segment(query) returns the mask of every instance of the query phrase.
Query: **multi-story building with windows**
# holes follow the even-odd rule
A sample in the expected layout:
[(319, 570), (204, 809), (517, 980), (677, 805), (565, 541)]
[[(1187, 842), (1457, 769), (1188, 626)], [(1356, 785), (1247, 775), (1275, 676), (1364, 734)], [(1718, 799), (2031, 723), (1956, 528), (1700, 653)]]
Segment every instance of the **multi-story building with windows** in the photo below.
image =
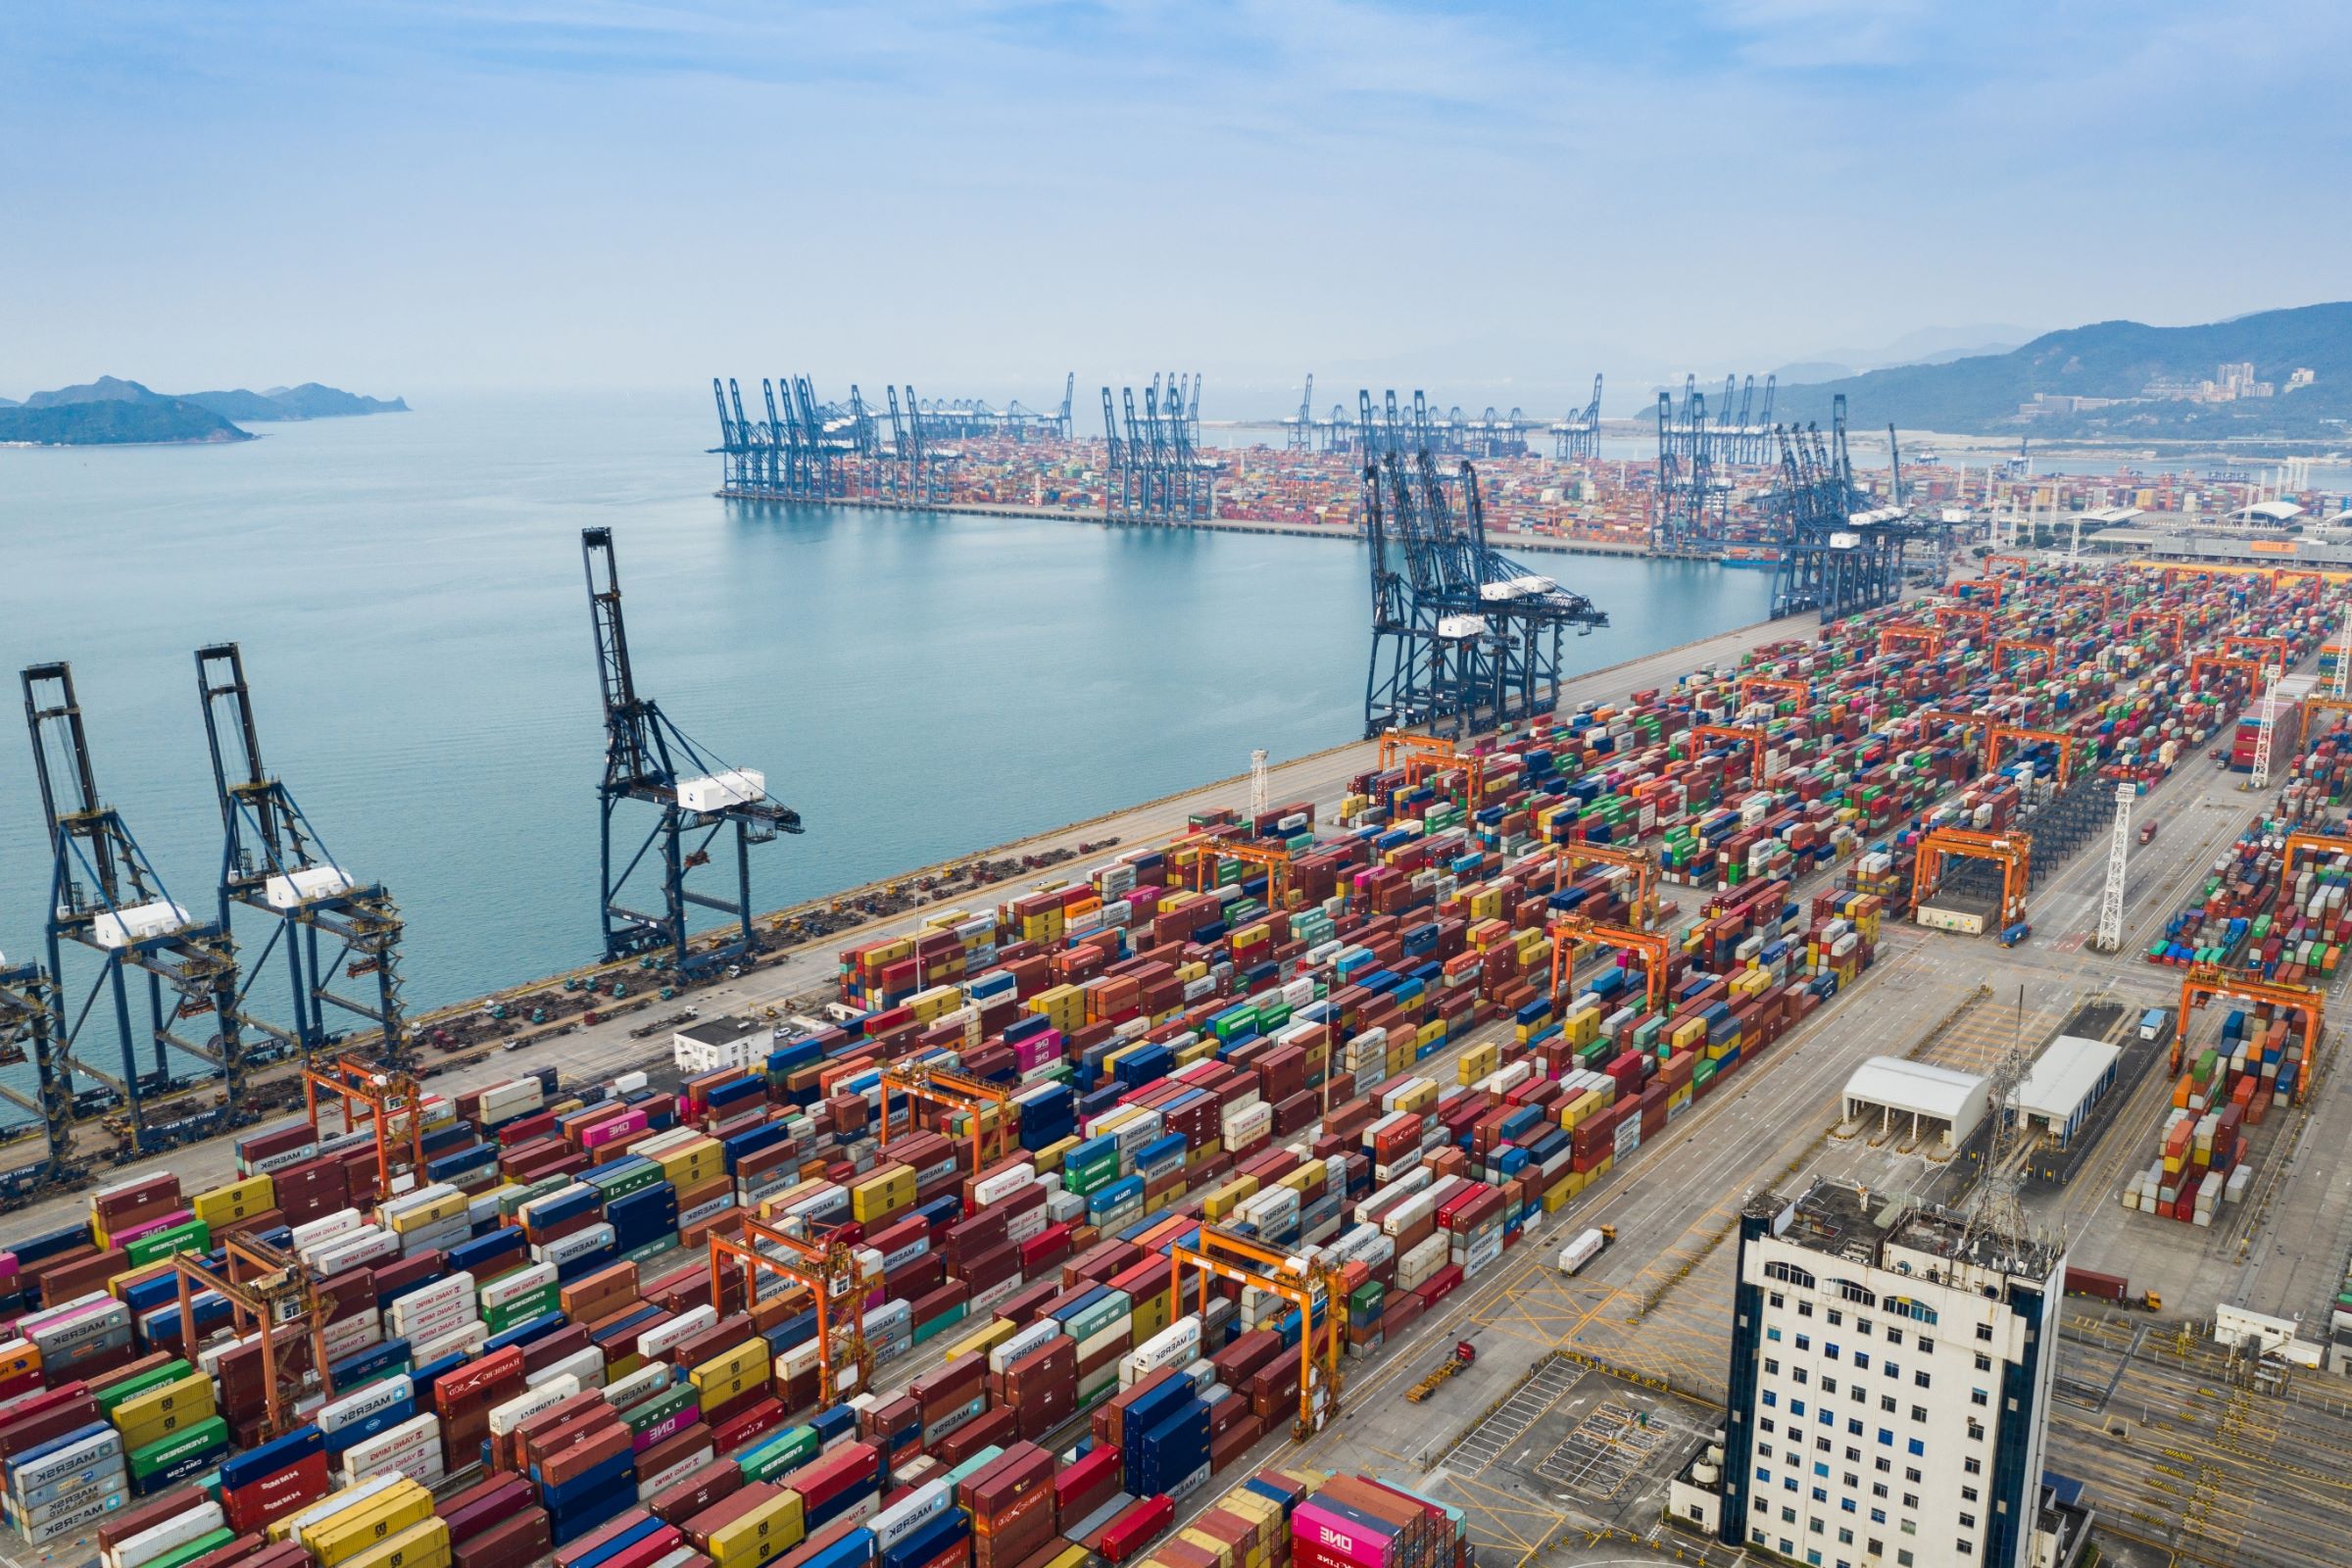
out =
[(1817, 1181), (1798, 1198), (1765, 1194), (1747, 1203), (1740, 1220), (1728, 1410), (1716, 1530), (1721, 1540), (1822, 1568), (2028, 1568), (2033, 1563), (2064, 1264), (2063, 1249), (2032, 1239), (1989, 1234), (1953, 1211), (1922, 1207), (1842, 1183)]

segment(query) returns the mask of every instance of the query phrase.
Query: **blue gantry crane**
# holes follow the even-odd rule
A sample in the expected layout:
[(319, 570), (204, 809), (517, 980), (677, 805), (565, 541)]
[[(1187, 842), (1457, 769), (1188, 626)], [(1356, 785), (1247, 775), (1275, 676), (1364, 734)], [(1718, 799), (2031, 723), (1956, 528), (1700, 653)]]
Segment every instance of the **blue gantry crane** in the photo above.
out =
[[(239, 646), (232, 642), (199, 648), (194, 657), (213, 774), (224, 830), (219, 889), (219, 927), (233, 936), (237, 909), (269, 925), (268, 939), (245, 948), (236, 1010), (240, 1022), (279, 1044), (284, 1054), (313, 1058), (342, 1045), (341, 1014), (368, 1021), (378, 1031), (377, 1053), (387, 1067), (406, 1064), (400, 946), (406, 922), (382, 885), (360, 882), (335, 860), (282, 780), (266, 770)], [(246, 1002), (273, 966), (284, 969), (292, 1025), (277, 1024)], [(347, 981), (369, 981), (368, 998), (343, 994)]]
[(1381, 432), (1382, 449), (1362, 469), (1364, 528), (1369, 557), (1373, 624), (1365, 709), (1367, 738), (1396, 727), (1419, 726), (1465, 735), (1541, 715), (1556, 704), (1563, 667), (1562, 637), (1570, 630), (1582, 636), (1609, 620), (1589, 599), (1502, 555), (1487, 543), (1477, 470), (1468, 460), (1445, 475), (1420, 436), (1426, 431), (1425, 409), (1416, 405), (1416, 423), (1409, 431), (1400, 425), (1392, 394), (1385, 427), (1375, 420), (1369, 390), (1359, 393), (1359, 429)]
[(29, 1166), (15, 1169), (0, 1177), (0, 1204), (28, 1199), (49, 1182), (64, 1178), (73, 1163), (72, 1127), (74, 1112), (70, 1070), (60, 1058), (55, 1031), (59, 1010), (56, 983), (48, 970), (38, 963), (10, 964), (0, 958), (0, 1065), (33, 1065), (35, 1092), (29, 1095), (0, 1083), (0, 1097), (36, 1119), (44, 1136), (44, 1156)]
[(1603, 378), (1596, 372), (1591, 399), (1584, 409), (1553, 424), (1551, 430), (1554, 437), (1554, 456), (1562, 461), (1598, 459), (1598, 438)]
[[(803, 831), (800, 814), (767, 796), (764, 776), (756, 770), (728, 767), (711, 760), (636, 687), (626, 638), (611, 529), (589, 526), (581, 536), (605, 720), (606, 762), (599, 790), (601, 832), (601, 919), (607, 960), (636, 957), (666, 963), (683, 980), (703, 977), (750, 953), (754, 944), (749, 848)], [(712, 848), (723, 835), (731, 839), (734, 876), (728, 897), (689, 887), (689, 874), (712, 861)], [(651, 806), (655, 819), (633, 852), (615, 864), (615, 818), (630, 806)], [(690, 945), (689, 910), (713, 910), (736, 923), (735, 933), (700, 950)], [(633, 882), (658, 881), (659, 908), (641, 911), (622, 903)]]
[(1104, 520), (1122, 523), (1172, 524), (1212, 516), (1218, 461), (1201, 455), (1197, 444), (1198, 411), (1187, 404), (1187, 392), (1198, 395), (1199, 379), (1156, 376), (1145, 389), (1140, 416), (1134, 387), (1123, 387), (1115, 406), (1109, 386), (1102, 388), (1106, 445)]
[[(56, 1113), (84, 1114), (120, 1102), (126, 1154), (223, 1130), (246, 1112), (246, 1063), (237, 1011), (238, 966), (230, 934), (218, 922), (199, 920), (172, 897), (120, 812), (100, 798), (70, 663), (29, 665), (21, 672), (25, 713), (51, 854), (50, 912), (45, 929), (52, 1013), (46, 1061), (38, 1060), (41, 1104), (53, 1151), (71, 1135)], [(173, 1051), (210, 1067), (220, 1080), (225, 1096), (219, 1105), (157, 1121), (150, 1105), (187, 1087), (174, 1072)], [(64, 959), (69, 949), (96, 956), (97, 966), (86, 992), (72, 988)], [(134, 1025), (129, 990), (132, 970), (146, 976), (144, 1018)], [(105, 1086), (96, 1096), (77, 1096), (70, 1081), (76, 1071)], [(210, 1018), (214, 1029), (204, 1041), (179, 1033), (180, 1025)], [(102, 1067), (96, 1056), (112, 1035), (113, 1053)]]
[(1723, 536), (1728, 525), (1729, 484), (1715, 475), (1716, 441), (1709, 426), (1704, 394), (1695, 390), (1694, 377), (1688, 377), (1681, 406), (1662, 390), (1657, 398), (1657, 483), (1652, 499), (1651, 549), (1664, 555), (1687, 555), (1704, 551)]
[(1834, 399), (1832, 430), (1826, 440), (1818, 425), (1775, 428), (1782, 462), (1769, 506), (1781, 554), (1772, 594), (1775, 616), (1817, 611), (1825, 623), (1898, 601), (1903, 591), (1908, 548), (1915, 542), (1939, 540), (1941, 525), (1915, 520), (1901, 505), (1872, 507), (1854, 479), (1847, 440), (1845, 397), (1840, 393)]

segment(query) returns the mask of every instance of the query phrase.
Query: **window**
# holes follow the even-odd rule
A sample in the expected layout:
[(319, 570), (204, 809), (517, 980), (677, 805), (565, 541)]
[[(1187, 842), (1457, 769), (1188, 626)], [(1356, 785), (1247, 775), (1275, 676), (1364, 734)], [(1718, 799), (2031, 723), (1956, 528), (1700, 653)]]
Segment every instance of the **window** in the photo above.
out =
[(1758, 1457), (1770, 1460), (1774, 1455), (1773, 1446), (1769, 1444), (1760, 1444), (1758, 1449)]
[(1961, 1555), (1973, 1555), (1973, 1544), (1965, 1539), (1960, 1539), (1957, 1544), (1958, 1549)]
[(1761, 1393), (1761, 1401), (1764, 1406), (1769, 1407), (1776, 1406), (1779, 1398), (1776, 1391), (1766, 1390)]
[(1810, 1290), (1816, 1287), (1816, 1278), (1812, 1274), (1786, 1261), (1776, 1259), (1765, 1262), (1763, 1272), (1767, 1278)]
[(1879, 1429), (1877, 1434), (1879, 1443), (1886, 1446), (1892, 1446), (1894, 1436), (1890, 1429)]
[(1843, 1320), (1843, 1315), (1841, 1311), (1832, 1307), (1826, 1314), (1827, 1320), (1833, 1326), (1842, 1326)]
[(1808, 1384), (1810, 1380), (1809, 1371), (1803, 1367), (1793, 1368), (1793, 1380), (1800, 1385)]
[(1933, 1307), (1907, 1298), (1889, 1296), (1880, 1303), (1886, 1310), (1932, 1326), (1937, 1322), (1937, 1315)]
[(1767, 1539), (1764, 1530), (1760, 1527), (1751, 1527), (1751, 1539), (1753, 1544), (1760, 1546), (1765, 1544)]
[(1831, 1451), (1831, 1444), (1827, 1438), (1817, 1438), (1814, 1443), (1817, 1449), (1825, 1453)]
[(1888, 1378), (1900, 1378), (1900, 1364), (1889, 1359), (1882, 1363), (1882, 1372)]
[(1855, 1326), (1858, 1333), (1863, 1336), (1868, 1337), (1873, 1333), (1873, 1321), (1866, 1317), (1857, 1317)]
[(1852, 1497), (1840, 1498), (1840, 1507), (1842, 1511), (1849, 1513), (1857, 1512), (1857, 1505)]
[(1910, 1408), (1910, 1417), (1914, 1422), (1925, 1423), (1928, 1418), (1928, 1412), (1926, 1407), (1913, 1404)]
[(1836, 1379), (1825, 1376), (1821, 1381), (1821, 1390), (1826, 1395), (1834, 1395), (1838, 1391)]
[(1907, 1451), (1914, 1456), (1924, 1456), (1924, 1441), (1917, 1439), (1910, 1439), (1907, 1445)]
[(1860, 1436), (1863, 1432), (1863, 1423), (1857, 1418), (1848, 1418), (1846, 1424), (1847, 1434), (1851, 1436)]
[(1904, 1332), (1898, 1328), (1891, 1327), (1886, 1332), (1889, 1344), (1900, 1347), (1904, 1342)]
[(1979, 1500), (1979, 1490), (1974, 1487), (1963, 1487), (1961, 1494), (1964, 1501), (1975, 1502)]
[(1813, 1303), (1808, 1300), (1800, 1300), (1797, 1304), (1797, 1315), (1801, 1317), (1812, 1317), (1814, 1313)]
[(1977, 1520), (1975, 1514), (1964, 1512), (1958, 1515), (1958, 1524), (1965, 1529), (1972, 1529), (1976, 1526)]
[(1856, 1352), (1853, 1358), (1854, 1365), (1859, 1369), (1868, 1370), (1870, 1363), (1870, 1355), (1866, 1352)]
[(1986, 1430), (1984, 1426), (1972, 1418), (1968, 1424), (1968, 1437), (1973, 1441), (1981, 1442), (1985, 1438)]
[(1763, 1431), (1769, 1433), (1776, 1430), (1776, 1425), (1772, 1417), (1765, 1417), (1760, 1419), (1760, 1426)]
[(1883, 1524), (1886, 1522), (1886, 1516), (1884, 1510), (1875, 1507), (1869, 1511), (1871, 1522), (1875, 1524)]
[(1798, 1482), (1794, 1476), (1784, 1476), (1782, 1480), (1783, 1490), (1789, 1493), (1795, 1493), (1798, 1489)]
[(1871, 1490), (1871, 1494), (1876, 1498), (1884, 1500), (1890, 1496), (1890, 1491), (1886, 1483), (1874, 1483)]
[(1793, 1509), (1784, 1505), (1780, 1510), (1781, 1522), (1790, 1524), (1795, 1523), (1795, 1513)]
[(1838, 1532), (1839, 1544), (1851, 1544), (1853, 1541), (1853, 1534), (1850, 1529), (1841, 1527)]
[(1827, 1479), (1829, 1473), (1829, 1466), (1822, 1462), (1816, 1462), (1813, 1467), (1813, 1471), (1816, 1476)]
[(1827, 1427), (1833, 1427), (1837, 1424), (1834, 1412), (1830, 1409), (1825, 1407), (1818, 1410), (1818, 1420), (1820, 1425)]
[(1803, 1334), (1795, 1336), (1794, 1347), (1800, 1352), (1809, 1351), (1811, 1348), (1810, 1336)]
[(1898, 1406), (1893, 1396), (1882, 1396), (1880, 1402), (1880, 1408), (1883, 1413), (1893, 1413)]
[(1990, 1371), (1992, 1363), (1990, 1357), (1982, 1352), (1977, 1352), (1974, 1358), (1976, 1371)]
[(1918, 1484), (1923, 1480), (1922, 1473), (1917, 1467), (1905, 1467), (1905, 1480), (1912, 1484)]
[(1923, 1335), (1919, 1340), (1918, 1347), (1922, 1353), (1933, 1353), (1936, 1348), (1935, 1341)]
[[(1768, 1300), (1770, 1306), (1777, 1309), (1785, 1306), (1785, 1298), (1783, 1294), (1778, 1292), (1768, 1293)], [(1767, 1264), (1768, 1273), (1771, 1267)]]
[(1805, 1403), (1800, 1400), (1791, 1400), (1789, 1407), (1790, 1415), (1800, 1418), (1805, 1414)]
[(1964, 1469), (1968, 1474), (1975, 1475), (1982, 1474), (1983, 1464), (1981, 1459), (1971, 1456), (1964, 1459)]
[(1756, 1480), (1761, 1483), (1769, 1483), (1771, 1479), (1770, 1471), (1768, 1467), (1759, 1464), (1756, 1468)]
[(1932, 1386), (1931, 1374), (1924, 1370), (1914, 1371), (1913, 1379), (1916, 1387), (1927, 1388)]
[(1988, 1392), (1983, 1389), (1973, 1389), (1971, 1395), (1971, 1403), (1980, 1407), (1988, 1405), (1989, 1399)]
[(1992, 1324), (1987, 1323), (1981, 1323), (1976, 1326), (1976, 1337), (1980, 1342), (1990, 1343), (1994, 1337)]
[(1818, 1502), (1825, 1502), (1829, 1499), (1826, 1488), (1816, 1487), (1811, 1489), (1812, 1499)]
[(1843, 1472), (1840, 1479), (1842, 1486), (1850, 1490), (1858, 1488), (1859, 1484), (1859, 1477), (1851, 1472)]
[(1826, 1343), (1824, 1348), (1827, 1357), (1833, 1360), (1839, 1359), (1840, 1351), (1838, 1343)]
[(1767, 1375), (1777, 1375), (1781, 1369), (1777, 1358), (1767, 1357), (1764, 1362), (1764, 1369)]
[(1768, 1327), (1766, 1331), (1766, 1339), (1771, 1342), (1779, 1342), (1782, 1338), (1781, 1330), (1776, 1327)]
[(1913, 1568), (1914, 1560), (1913, 1552), (1907, 1548), (1898, 1550), (1897, 1556), (1899, 1568)]

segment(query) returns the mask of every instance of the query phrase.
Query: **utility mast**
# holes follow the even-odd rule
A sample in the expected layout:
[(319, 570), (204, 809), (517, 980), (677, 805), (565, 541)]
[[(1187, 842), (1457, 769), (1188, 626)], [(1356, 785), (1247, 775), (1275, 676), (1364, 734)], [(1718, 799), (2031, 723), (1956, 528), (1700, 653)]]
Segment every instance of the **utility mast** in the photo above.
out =
[(2136, 785), (2128, 780), (2118, 785), (2110, 853), (2095, 943), (2099, 951), (2110, 953), (2121, 951), (2126, 880), (2132, 805), (2136, 794)]
[(1250, 753), (1251, 771), (1250, 808), (1253, 820), (1263, 816), (1268, 809), (1269, 797), (1268, 780), (1268, 751), (1259, 747)]
[(2280, 665), (2272, 664), (2265, 667), (2266, 685), (2258, 721), (2259, 725), (2256, 750), (2249, 784), (2252, 789), (2258, 791), (2267, 790), (2271, 785), (2277, 710), (2281, 677)]
[(2033, 1228), (2020, 1200), (2020, 1172), (2016, 1169), (2022, 1149), (2015, 1101), (2028, 1072), (2022, 1036), (2024, 994), (2020, 987), (2013, 1040), (1990, 1075), (1990, 1104), (1993, 1120), (1984, 1170), (1967, 1204), (1961, 1250), (1988, 1237), (2021, 1244), (2033, 1238)]

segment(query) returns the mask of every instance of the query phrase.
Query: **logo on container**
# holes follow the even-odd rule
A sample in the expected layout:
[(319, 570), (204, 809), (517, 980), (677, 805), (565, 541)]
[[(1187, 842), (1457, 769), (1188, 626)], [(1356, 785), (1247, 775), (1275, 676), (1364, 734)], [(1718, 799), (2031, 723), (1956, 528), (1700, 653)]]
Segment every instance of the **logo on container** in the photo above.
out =
[(1347, 1554), (1352, 1554), (1355, 1544), (1352, 1538), (1324, 1526), (1317, 1526), (1321, 1543)]

